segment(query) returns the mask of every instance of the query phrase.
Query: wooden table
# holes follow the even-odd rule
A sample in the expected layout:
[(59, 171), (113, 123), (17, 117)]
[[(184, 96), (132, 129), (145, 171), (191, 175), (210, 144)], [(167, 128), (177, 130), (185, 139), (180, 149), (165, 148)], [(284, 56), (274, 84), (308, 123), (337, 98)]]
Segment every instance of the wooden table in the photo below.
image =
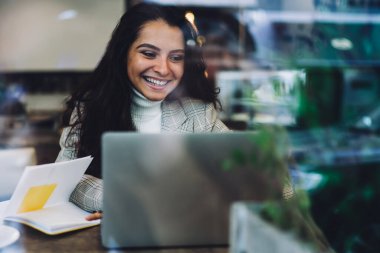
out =
[(20, 232), (20, 238), (14, 243), (0, 250), (1, 253), (36, 252), (40, 253), (51, 252), (57, 253), (60, 252), (140, 252), (178, 253), (228, 253), (228, 247), (210, 247), (180, 248), (158, 249), (121, 250), (108, 250), (101, 245), (100, 232), (100, 226), (93, 227), (67, 233), (60, 235), (52, 236), (46, 235), (36, 230), (21, 224), (13, 222), (7, 222), (4, 224), (17, 228)]

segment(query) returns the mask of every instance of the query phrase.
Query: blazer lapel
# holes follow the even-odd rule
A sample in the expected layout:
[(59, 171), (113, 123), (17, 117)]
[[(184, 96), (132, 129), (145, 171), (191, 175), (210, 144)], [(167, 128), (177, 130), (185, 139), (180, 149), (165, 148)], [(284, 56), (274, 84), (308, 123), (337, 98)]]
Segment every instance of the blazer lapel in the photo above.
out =
[(192, 132), (192, 130), (188, 123), (188, 119), (185, 112), (183, 107), (178, 101), (170, 102), (164, 101), (162, 105), (162, 117), (161, 128), (162, 132)]

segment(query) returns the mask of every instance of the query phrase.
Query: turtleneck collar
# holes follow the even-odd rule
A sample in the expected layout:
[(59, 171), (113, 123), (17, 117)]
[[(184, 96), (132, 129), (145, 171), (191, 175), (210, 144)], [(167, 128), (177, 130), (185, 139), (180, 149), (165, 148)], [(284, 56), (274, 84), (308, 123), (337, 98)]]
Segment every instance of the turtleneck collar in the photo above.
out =
[(132, 87), (133, 92), (132, 101), (132, 117), (138, 129), (141, 128), (141, 131), (146, 128), (155, 128), (160, 127), (161, 115), (161, 107), (162, 101), (152, 101), (148, 99), (142, 94), (138, 91)]
[(161, 108), (162, 100), (160, 101), (152, 101), (148, 99), (142, 94), (134, 88), (132, 88), (133, 92), (132, 107), (132, 113), (142, 118), (140, 119), (145, 119), (149, 120), (150, 118), (155, 117), (159, 114), (161, 114)]

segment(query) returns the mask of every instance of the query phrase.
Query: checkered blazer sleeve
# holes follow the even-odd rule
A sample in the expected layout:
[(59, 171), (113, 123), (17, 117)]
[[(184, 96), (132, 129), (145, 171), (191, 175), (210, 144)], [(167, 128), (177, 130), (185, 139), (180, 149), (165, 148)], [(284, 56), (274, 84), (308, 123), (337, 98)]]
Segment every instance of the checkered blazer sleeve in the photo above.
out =
[[(98, 210), (102, 210), (103, 184), (102, 180), (93, 176), (85, 174), (75, 188), (70, 197), (70, 201), (77, 205), (82, 209), (90, 212)], [(63, 130), (60, 140), (61, 149), (56, 160), (58, 162), (74, 159), (76, 158), (75, 144), (78, 138), (76, 134), (69, 134), (70, 128), (68, 127)]]
[(103, 190), (103, 183), (102, 179), (97, 178), (93, 176), (85, 174), (72, 193), (70, 197), (70, 201), (77, 205), (82, 209), (90, 212), (102, 210)]
[(58, 162), (70, 160), (77, 158), (76, 157), (75, 143), (77, 142), (77, 136), (70, 134), (70, 131), (71, 127), (65, 127), (62, 132), (59, 142), (60, 148), (61, 148), (59, 153), (56, 159), (56, 162)]
[[(82, 209), (90, 212), (100, 210), (102, 210), (103, 184), (102, 180), (93, 176), (85, 174), (75, 188), (70, 197), (70, 201), (77, 205)], [(59, 142), (61, 149), (56, 159), (56, 162), (71, 160), (77, 158), (76, 151), (76, 144), (78, 141), (78, 132), (75, 132), (75, 128), (71, 134), (72, 128), (70, 127), (65, 127), (62, 132)], [(74, 114), (71, 118), (72, 121), (75, 116)]]

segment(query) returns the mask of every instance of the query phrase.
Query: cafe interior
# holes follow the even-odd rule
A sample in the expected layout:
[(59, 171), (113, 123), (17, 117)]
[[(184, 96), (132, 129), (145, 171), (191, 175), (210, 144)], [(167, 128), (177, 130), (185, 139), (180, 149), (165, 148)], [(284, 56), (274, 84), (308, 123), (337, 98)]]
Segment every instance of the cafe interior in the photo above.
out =
[[(280, 129), (286, 133), (292, 158), (289, 167), (295, 190), (307, 194), (311, 216), (335, 252), (340, 253), (371, 253), (380, 252), (380, 117), (380, 41), (380, 0), (202, 0), (150, 0), (163, 5), (174, 5), (185, 10), (188, 19), (197, 27), (199, 34), (197, 39), (202, 43), (204, 60), (207, 66), (207, 77), (220, 89), (219, 98), (223, 109), (219, 114), (220, 119), (233, 131), (258, 131), (264, 129)], [(0, 164), (7, 164), (10, 156), (1, 154), (13, 150), (32, 149), (33, 157), (28, 158), (31, 164), (54, 163), (60, 149), (59, 140), (62, 130), (61, 120), (66, 100), (72, 91), (87, 78), (102, 56), (113, 29), (126, 9), (144, 0), (70, 0), (64, 1), (52, 0), (0, 0)], [(0, 169), (0, 201), (8, 199), (15, 186), (8, 186), (6, 166)], [(231, 252), (256, 252), (249, 248), (229, 248)]]

